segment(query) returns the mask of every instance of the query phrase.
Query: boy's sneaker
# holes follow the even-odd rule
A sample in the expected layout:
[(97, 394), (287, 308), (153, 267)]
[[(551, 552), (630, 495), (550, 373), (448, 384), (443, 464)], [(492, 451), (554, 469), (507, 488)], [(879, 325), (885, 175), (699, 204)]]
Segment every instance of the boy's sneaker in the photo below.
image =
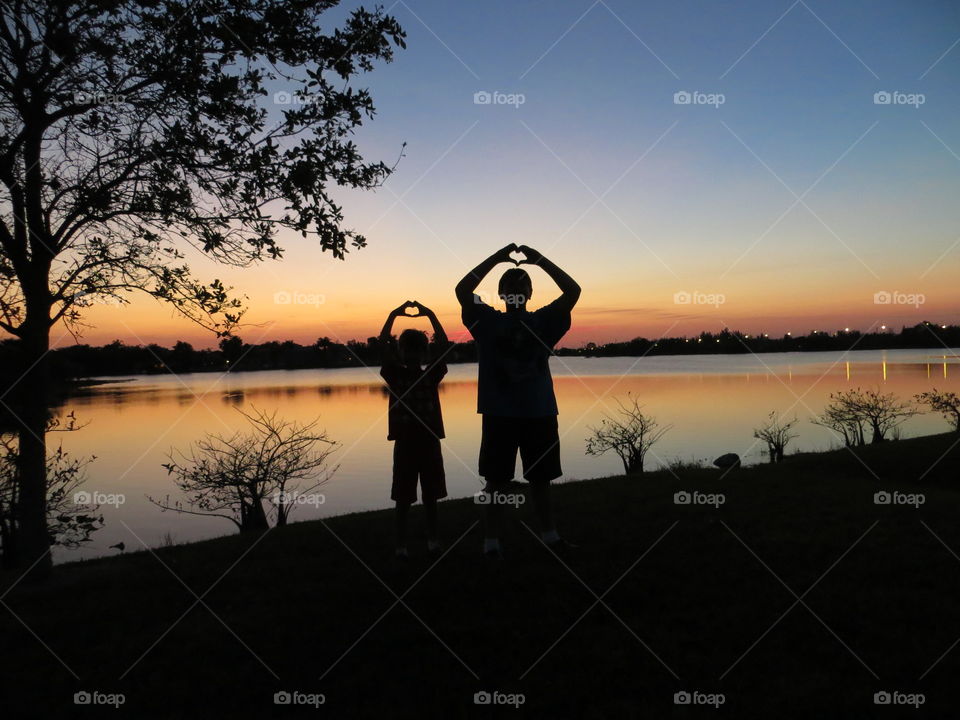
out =
[(503, 555), (502, 551), (498, 538), (485, 538), (483, 546), (483, 555), (486, 559), (493, 560), (503, 560)]
[(488, 560), (495, 561), (499, 561), (504, 559), (501, 547), (495, 547), (493, 548), (485, 549), (483, 552), (483, 557)]
[(557, 540), (551, 543), (547, 543), (547, 547), (555, 554), (562, 558), (569, 556), (574, 551), (580, 547), (570, 542), (561, 537)]
[(397, 547), (395, 551), (395, 559), (404, 561), (409, 559), (409, 554), (407, 549), (404, 545), (403, 547)]
[(444, 546), (440, 542), (436, 541), (428, 541), (428, 545), (427, 549), (430, 556), (436, 558), (442, 555), (444, 550)]

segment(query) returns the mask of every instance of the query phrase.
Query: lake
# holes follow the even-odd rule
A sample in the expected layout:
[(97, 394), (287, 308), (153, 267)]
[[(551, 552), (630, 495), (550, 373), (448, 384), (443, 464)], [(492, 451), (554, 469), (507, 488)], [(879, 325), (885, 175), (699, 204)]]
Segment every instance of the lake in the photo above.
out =
[[(161, 512), (145, 496), (177, 498), (177, 488), (161, 466), (171, 449), (184, 449), (208, 432), (229, 434), (247, 425), (238, 409), (276, 410), (282, 418), (306, 422), (316, 418), (340, 447), (333, 456), (339, 467), (332, 480), (318, 490), (325, 497), (322, 505), (295, 508), (291, 521), (389, 507), (392, 443), (387, 442), (387, 398), (377, 368), (354, 368), (143, 376), (94, 386), (65, 402), (60, 412), (74, 411), (85, 427), (78, 432), (52, 434), (49, 440), (78, 455), (96, 455), (83, 490), (124, 496), (123, 504), (101, 508), (107, 524), (84, 549), (55, 552), (57, 562), (114, 553), (108, 546), (123, 541), (129, 549), (160, 545), (166, 536), (179, 543), (236, 532), (227, 520)], [(676, 459), (711, 461), (720, 454), (736, 451), (748, 464), (767, 460), (751, 433), (772, 410), (800, 419), (788, 452), (827, 449), (839, 445), (835, 434), (808, 421), (824, 407), (831, 392), (856, 387), (895, 392), (904, 399), (930, 388), (960, 391), (960, 353), (955, 350), (914, 350), (643, 357), (639, 358), (551, 358), (560, 412), (559, 421), (565, 479), (595, 478), (623, 472), (616, 456), (590, 457), (583, 452), (589, 427), (616, 410), (616, 400), (631, 393), (640, 398), (646, 411), (672, 427), (647, 457), (650, 470)], [(443, 448), (450, 498), (470, 496), (483, 486), (475, 471), (480, 438), (480, 418), (476, 413), (476, 364), (453, 365), (440, 390), (447, 435)], [(904, 437), (942, 432), (949, 428), (941, 415), (930, 413), (911, 418), (901, 429)]]

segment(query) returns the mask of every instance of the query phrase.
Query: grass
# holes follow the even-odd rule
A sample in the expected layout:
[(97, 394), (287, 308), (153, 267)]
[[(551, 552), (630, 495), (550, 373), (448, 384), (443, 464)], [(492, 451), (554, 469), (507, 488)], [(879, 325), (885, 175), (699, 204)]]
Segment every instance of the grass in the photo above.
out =
[[(924, 693), (924, 714), (947, 718), (957, 701), (952, 681), (960, 668), (960, 648), (947, 652), (960, 635), (960, 472), (958, 435), (937, 435), (847, 451), (792, 455), (784, 465), (744, 468), (722, 477), (715, 469), (694, 468), (563, 484), (554, 491), (561, 531), (582, 546), (562, 561), (545, 549), (533, 532), (530, 504), (508, 515), (504, 563), (489, 563), (480, 557), (479, 509), (469, 500), (444, 502), (440, 512), (450, 551), (434, 566), (422, 546), (404, 569), (392, 559), (390, 511), (369, 512), (298, 524), (254, 538), (231, 537), (61, 566), (47, 586), (14, 586), (0, 606), (0, 703), (3, 718), (100, 715), (192, 719), (204, 706), (211, 717), (488, 717), (695, 717), (713, 709), (673, 705), (675, 691), (723, 693), (725, 714), (739, 718), (896, 716), (902, 709), (874, 707), (873, 694), (881, 690)], [(74, 707), (73, 694), (80, 690), (125, 694), (121, 710)], [(473, 694), (482, 689), (525, 695), (520, 710), (474, 706)], [(324, 708), (275, 706), (272, 697), (280, 690), (325, 694)], [(925, 494), (922, 507), (875, 505), (872, 497), (880, 489)], [(674, 504), (674, 492), (723, 493), (721, 507)]]

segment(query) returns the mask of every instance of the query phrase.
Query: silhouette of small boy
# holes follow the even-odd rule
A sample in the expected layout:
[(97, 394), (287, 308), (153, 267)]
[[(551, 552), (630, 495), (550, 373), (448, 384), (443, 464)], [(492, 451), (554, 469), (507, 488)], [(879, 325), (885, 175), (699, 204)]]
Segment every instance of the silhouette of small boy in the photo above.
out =
[[(422, 501), (426, 511), (429, 552), (436, 553), (440, 548), (438, 533), (437, 500), (447, 496), (441, 446), (444, 431), (439, 396), (439, 385), (448, 370), (442, 358), (449, 344), (444, 329), (432, 310), (415, 301), (407, 301), (389, 314), (380, 335), (383, 350), (381, 374), (389, 388), (388, 440), (394, 441), (394, 455), (391, 499), (396, 502), (396, 555), (401, 558), (407, 557), (406, 534), (407, 517), (410, 505), (416, 502), (418, 479), (420, 484)], [(435, 359), (430, 359), (430, 345), (426, 334), (420, 330), (408, 329), (403, 331), (395, 345), (392, 335), (393, 323), (397, 317), (427, 317), (431, 322), (438, 351)], [(416, 311), (407, 315), (408, 307)]]

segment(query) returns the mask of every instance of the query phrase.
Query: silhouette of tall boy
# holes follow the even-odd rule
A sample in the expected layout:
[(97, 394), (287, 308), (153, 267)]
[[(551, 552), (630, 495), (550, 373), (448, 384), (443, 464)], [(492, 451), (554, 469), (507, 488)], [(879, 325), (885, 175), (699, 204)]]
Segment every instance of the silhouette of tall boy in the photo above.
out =
[[(579, 299), (581, 288), (569, 275), (533, 248), (511, 244), (493, 254), (465, 276), (456, 287), (456, 296), (461, 305), (463, 322), (475, 339), (478, 350), (478, 411), (482, 416), (482, 436), (478, 472), (485, 479), (488, 498), (485, 520), (484, 555), (496, 558), (502, 557), (499, 539), (503, 492), (513, 478), (518, 450), (522, 461), (524, 478), (529, 483), (543, 541), (554, 548), (566, 545), (557, 534), (550, 505), (549, 483), (562, 475), (557, 418), (558, 411), (548, 360), (553, 348), (570, 328), (572, 309)], [(485, 276), (500, 263), (536, 265), (546, 272), (562, 290), (561, 297), (533, 312), (527, 311), (527, 303), (532, 296), (532, 280), (521, 267), (509, 268), (499, 280), (498, 294), (505, 304), (505, 313), (484, 303), (474, 292)], [(515, 260), (510, 253), (522, 253), (523, 259)]]

